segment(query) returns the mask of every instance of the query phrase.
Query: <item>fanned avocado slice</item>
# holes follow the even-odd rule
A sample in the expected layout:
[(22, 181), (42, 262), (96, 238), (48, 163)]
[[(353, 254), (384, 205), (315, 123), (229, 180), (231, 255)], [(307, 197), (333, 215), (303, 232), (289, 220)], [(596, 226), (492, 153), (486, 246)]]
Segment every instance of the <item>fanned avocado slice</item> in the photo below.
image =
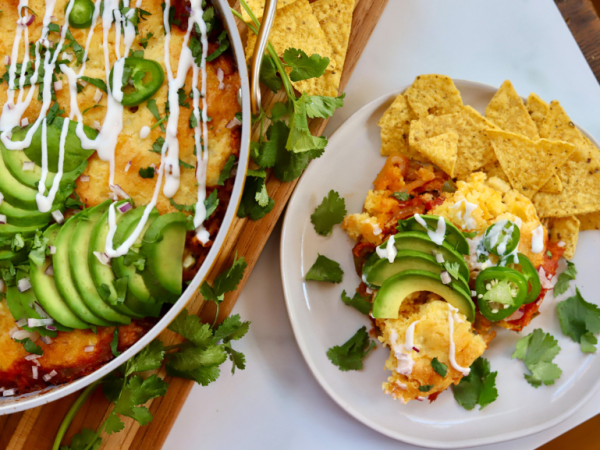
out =
[(108, 208), (112, 202), (108, 200), (96, 206), (78, 214), (79, 219), (69, 245), (69, 265), (72, 277), (78, 292), (83, 299), (88, 308), (98, 316), (108, 321), (123, 324), (130, 324), (131, 318), (119, 312), (116, 308), (101, 297), (94, 283), (88, 262), (88, 257), (91, 237), (94, 227)]
[(34, 236), (36, 231), (42, 227), (38, 225), (31, 226), (27, 227), (23, 227), (14, 225), (6, 224), (0, 224), (0, 238), (11, 238), (17, 234), (21, 234), (22, 238), (26, 238)]
[[(89, 269), (95, 286), (98, 291), (105, 290), (106, 294), (105, 300), (115, 309), (125, 315), (132, 317), (142, 318), (150, 315), (157, 316), (160, 311), (160, 305), (153, 305), (141, 302), (129, 293), (122, 293), (125, 297), (120, 304), (118, 300), (119, 296), (116, 287), (117, 280), (111, 267), (106, 265), (102, 264), (94, 254), (94, 252), (104, 253), (109, 227), (108, 220), (109, 210), (106, 210), (102, 216), (95, 225), (92, 231), (89, 247), (88, 258)], [(115, 210), (116, 222), (119, 223), (124, 214), (118, 211), (118, 207), (127, 201), (121, 201), (115, 204)], [(128, 286), (128, 280), (125, 280), (125, 286)]]
[[(41, 177), (42, 170), (40, 166), (34, 164), (33, 170), (23, 170), (23, 164), (26, 162), (32, 162), (25, 153), (24, 151), (12, 151), (7, 149), (0, 140), (0, 148), (2, 153), (2, 157), (8, 170), (14, 178), (22, 184), (36, 190)], [(83, 172), (89, 163), (85, 160), (74, 170), (69, 172), (63, 173), (60, 183), (60, 187), (64, 188), (69, 184), (74, 182)], [(51, 188), (56, 173), (52, 172), (48, 172), (45, 183), (47, 190)]]
[(418, 270), (409, 270), (394, 275), (386, 280), (377, 294), (374, 300), (372, 314), (374, 318), (389, 319), (398, 318), (399, 313), (399, 309), (404, 299), (413, 293), (423, 291), (432, 292), (440, 296), (450, 304), (455, 307), (472, 322), (475, 317), (475, 307), (469, 295), (462, 290), (457, 284), (444, 285), (439, 275), (430, 272)]
[(27, 260), (28, 254), (28, 248), (26, 247), (20, 250), (15, 252), (9, 247), (2, 247), (0, 250), (0, 262), (9, 261), (15, 265), (16, 265)]
[[(75, 170), (81, 163), (89, 158), (93, 154), (94, 150), (87, 150), (82, 148), (80, 140), (76, 133), (77, 122), (70, 121), (65, 143), (65, 149), (63, 171), (65, 173)], [(65, 119), (61, 117), (56, 117), (52, 123), (47, 128), (47, 145), (48, 167), (49, 171), (54, 173), (58, 172), (58, 165), (60, 146), (60, 137), (63, 124)], [(42, 125), (40, 125), (34, 134), (30, 145), (24, 149), (25, 155), (38, 166), (41, 167), (42, 155), (42, 145), (41, 141), (42, 129)], [(12, 141), (22, 141), (33, 124), (23, 128), (15, 128), (12, 132)], [(98, 135), (98, 132), (92, 128), (84, 125), (84, 132), (88, 138), (93, 139)]]
[[(462, 254), (467, 255), (470, 253), (468, 242), (460, 230), (456, 226), (446, 219), (444, 217), (445, 227), (444, 242), (448, 242), (449, 246)], [(401, 225), (404, 231), (417, 231), (426, 233), (428, 231), (436, 231), (440, 217), (436, 215), (419, 215), (430, 229), (428, 230), (420, 224), (414, 216), (402, 221)]]
[[(120, 257), (112, 260), (111, 262), (114, 274), (118, 278), (128, 277), (128, 291), (141, 301), (153, 303), (156, 301), (151, 296), (150, 292), (146, 286), (141, 274), (137, 272), (136, 268), (133, 264), (129, 265), (124, 265), (125, 257)], [(144, 212), (146, 207), (140, 207), (127, 212), (119, 223), (114, 238), (115, 246), (121, 245), (133, 232), (137, 226)], [(143, 237), (150, 226), (159, 216), (158, 211), (154, 208), (150, 213), (145, 226), (136, 242), (130, 250), (134, 252), (139, 252)]]
[(146, 285), (153, 297), (161, 301), (174, 302), (181, 296), (183, 272), (182, 262), (185, 243), (187, 218), (183, 213), (175, 212), (163, 215), (156, 219), (145, 234), (140, 252), (146, 259), (145, 269), (142, 274)]
[[(90, 325), (83, 321), (69, 308), (68, 304), (64, 301), (59, 292), (56, 285), (54, 276), (48, 275), (45, 272), (52, 263), (52, 257), (47, 257), (42, 265), (38, 266), (32, 261), (30, 265), (30, 279), (33, 290), (39, 302), (49, 316), (62, 325), (76, 329), (88, 329)], [(55, 224), (48, 228), (42, 235), (48, 239), (48, 245), (54, 246), (60, 227)]]
[[(424, 270), (438, 275), (446, 270), (443, 265), (437, 262), (434, 256), (419, 251), (407, 250), (403, 250), (398, 252), (393, 263), (391, 263), (386, 259), (380, 259), (372, 265), (366, 277), (368, 284), (375, 286), (381, 286), (387, 279), (396, 274), (408, 270)], [(466, 291), (470, 291), (468, 283), (459, 273), (459, 278), (456, 282)]]
[[(21, 227), (38, 226), (44, 226), (50, 223), (53, 219), (51, 212), (43, 213), (36, 210), (25, 210), (18, 207), (14, 206), (7, 201), (3, 201), (0, 205), (0, 214), (7, 216), (7, 223), (13, 225)], [(52, 211), (59, 210), (63, 213), (65, 209), (64, 205), (60, 204)]]
[(69, 263), (69, 249), (71, 240), (79, 219), (77, 214), (66, 221), (60, 229), (55, 242), (56, 251), (52, 257), (56, 286), (61, 296), (76, 315), (89, 324), (100, 326), (109, 326), (114, 324), (103, 318), (105, 314), (111, 317), (115, 314), (111, 308), (103, 303), (93, 310), (88, 307), (78, 292), (71, 274)]

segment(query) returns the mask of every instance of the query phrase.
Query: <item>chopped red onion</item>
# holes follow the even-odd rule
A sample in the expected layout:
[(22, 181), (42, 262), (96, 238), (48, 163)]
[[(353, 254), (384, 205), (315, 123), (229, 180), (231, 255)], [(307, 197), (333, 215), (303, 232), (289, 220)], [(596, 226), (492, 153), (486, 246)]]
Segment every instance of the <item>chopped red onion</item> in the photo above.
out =
[(5, 224), (7, 223), (7, 219), (6, 215), (0, 214), (0, 224)]
[(5, 55), (4, 60), (5, 65), (10, 65), (10, 57), (9, 55)]
[(27, 324), (27, 318), (23, 318), (15, 322), (16, 326), (21, 327), (22, 327)]
[(218, 90), (222, 90), (226, 87), (225, 86), (223, 82), (224, 77), (224, 73), (222, 69), (219, 67), (217, 70), (217, 78), (219, 82)]
[(78, 80), (78, 84), (79, 83), (84, 87), (86, 87), (88, 84), (88, 82), (83, 80)]
[(230, 129), (236, 126), (242, 125), (242, 122), (237, 119), (239, 118), (235, 117), (226, 125), (226, 128)]
[(36, 312), (39, 314), (41, 318), (45, 319), (49, 319), (51, 318), (47, 312), (45, 310), (39, 303), (35, 302), (34, 302), (33, 306)]
[(35, 336), (38, 335), (39, 337), (38, 333), (33, 333), (26, 330), (18, 330), (12, 334), (11, 338), (15, 340), (21, 340), (29, 338), (30, 339), (34, 342), (39, 338)]
[(549, 290), (554, 289), (554, 285), (549, 281), (546, 275), (544, 268), (540, 265), (538, 272), (539, 280), (540, 278), (541, 287)]
[(124, 169), (124, 172), (128, 172), (132, 164), (132, 161), (129, 161), (126, 165)]
[(27, 14), (26, 15), (18, 19), (16, 23), (19, 25), (23, 26), (28, 27), (32, 24), (35, 19), (35, 16)]
[(39, 356), (41, 355), (32, 354), (28, 354), (24, 359), (28, 361), (33, 361), (41, 357)]
[(445, 262), (443, 255), (440, 253), (436, 253), (435, 256), (437, 262), (441, 264)]
[(2, 393), (4, 397), (8, 397), (16, 395), (17, 390), (15, 389), (7, 389), (9, 390), (4, 390)]
[(84, 348), (84, 352), (93, 352), (95, 349), (95, 345), (89, 345)]
[(524, 314), (525, 313), (521, 310), (519, 309), (505, 319), (507, 321), (512, 321), (520, 319)]
[(54, 273), (53, 266), (54, 265), (50, 264), (45, 271), (45, 275), (54, 277)]
[(100, 263), (106, 266), (110, 266), (110, 262), (111, 260), (109, 256), (104, 253), (101, 253), (97, 251), (94, 251), (93, 253), (96, 257)]
[(566, 243), (565, 242), (561, 240), (561, 242), (560, 240), (557, 244), (558, 247), (562, 247), (561, 248), (566, 246)]
[(450, 275), (447, 271), (443, 271), (440, 275), (442, 283), (446, 285), (446, 284), (450, 284), (452, 280)]
[(81, 175), (79, 179), (82, 182), (89, 182), (90, 178), (88, 175)]
[(97, 88), (93, 99), (95, 103), (99, 103), (102, 99), (103, 95), (102, 91), (101, 91), (98, 89)]
[(130, 196), (118, 185), (109, 185), (110, 190), (118, 197), (119, 197), (123, 199), (130, 199)]
[(33, 379), (37, 380), (38, 378), (38, 367), (34, 365), (33, 367), (32, 365), (32, 375)]
[(4, 387), (0, 387), (0, 393), (1, 393), (5, 391), (5, 388)]
[(20, 293), (22, 293), (26, 291), (32, 287), (29, 279), (27, 278), (22, 278), (22, 279), (18, 281), (17, 286)]
[(413, 346), (412, 349), (418, 353), (421, 351), (417, 348), (418, 347)]
[(52, 255), (56, 254), (57, 248), (54, 246), (48, 246), (49, 254)]
[(50, 337), (46, 336), (41, 336), (40, 339), (44, 344), (48, 345), (52, 344), (52, 339)]
[(55, 376), (57, 375), (57, 372), (54, 370), (53, 370), (48, 374), (47, 374), (42, 377), (45, 382), (47, 382)]
[(23, 161), (22, 170), (25, 171), (33, 171), (35, 167), (35, 163), (31, 161), (25, 161), (24, 163)]
[(53, 15), (50, 17), (50, 21), (53, 22), (57, 21), (57, 17)]
[(53, 325), (48, 325), (47, 327), (46, 325), (46, 330), (51, 331), (57, 331), (57, 327)]
[(54, 324), (54, 319), (49, 318), (47, 319), (37, 319), (29, 318), (27, 321), (28, 327), (32, 327), (30, 328), (36, 327), (45, 326)]
[(59, 80), (53, 83), (54, 89), (55, 91), (59, 91), (62, 90), (63, 86), (62, 82), (63, 81)]
[(12, 338), (13, 338), (14, 334), (19, 331), (20, 331), (18, 327), (17, 326), (13, 327), (10, 331), (9, 329), (9, 337)]
[(93, 128), (97, 130), (98, 131), (100, 131), (102, 127), (102, 126), (99, 121), (94, 121)]
[(127, 202), (119, 206), (118, 207), (117, 209), (122, 213), (124, 213), (132, 209), (133, 208), (131, 204), (132, 203)]
[(52, 216), (56, 222), (56, 223), (60, 224), (64, 223), (64, 216), (60, 210), (56, 210), (52, 212)]
[(28, 118), (23, 118), (21, 121), (21, 127), (27, 127), (25, 126), (29, 125), (29, 121)]
[(417, 397), (416, 400), (421, 402), (425, 399), (423, 397)]
[(153, 163), (152, 163), (148, 166), (151, 167), (156, 170), (157, 166)]

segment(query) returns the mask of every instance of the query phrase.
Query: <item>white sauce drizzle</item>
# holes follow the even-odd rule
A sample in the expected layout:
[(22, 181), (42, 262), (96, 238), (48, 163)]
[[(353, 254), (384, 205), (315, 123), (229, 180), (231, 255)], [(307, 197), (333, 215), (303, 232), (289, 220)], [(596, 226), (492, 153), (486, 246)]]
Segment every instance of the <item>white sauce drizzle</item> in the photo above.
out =
[(405, 342), (403, 346), (397, 344), (398, 335), (394, 329), (390, 330), (390, 344), (395, 356), (398, 361), (398, 367), (395, 369), (397, 373), (407, 376), (411, 374), (415, 363), (412, 357), (415, 327), (421, 321), (417, 320), (410, 325), (407, 329), (405, 337)]
[(151, 129), (150, 131), (150, 127), (146, 126), (143, 126), (140, 131), (140, 137), (141, 139), (145, 139), (149, 136)]
[(456, 361), (456, 357), (455, 344), (453, 339), (454, 327), (454, 320), (453, 313), (458, 312), (458, 309), (448, 304), (448, 308), (449, 336), (450, 345), (449, 346), (449, 359), (452, 367), (463, 374), (463, 376), (468, 376), (470, 372), (470, 368), (465, 368), (459, 365)]
[(392, 235), (388, 238), (385, 249), (378, 247), (376, 248), (376, 252), (378, 256), (382, 259), (387, 258), (390, 263), (393, 263), (398, 252), (395, 246), (395, 237), (396, 236)]
[(544, 246), (544, 229), (541, 224), (533, 230), (532, 235), (532, 240), (531, 249), (532, 253), (542, 253)]
[(40, 212), (48, 212), (51, 210), (56, 194), (58, 190), (63, 173), (65, 146), (70, 120), (65, 118), (62, 126), (59, 145), (59, 150), (58, 171), (55, 176), (50, 190), (47, 196), (44, 196), (46, 188), (45, 184), (48, 172), (47, 143), (47, 122), (45, 117), (42, 124), (42, 169), (41, 178), (38, 185), (38, 192), (36, 195), (36, 203)]
[(443, 245), (446, 230), (446, 226), (445, 219), (441, 216), (439, 217), (436, 231), (430, 230), (425, 221), (419, 214), (415, 214), (414, 216), (417, 222), (425, 228), (429, 237), (432, 241), (438, 245)]
[[(475, 219), (471, 215), (473, 211), (479, 207), (479, 205), (469, 202), (465, 199), (463, 199), (453, 205), (452, 208), (457, 210), (457, 218), (465, 223), (460, 227), (464, 229), (471, 230), (476, 229), (477, 225)], [(464, 205), (464, 216), (460, 209), (460, 205)]]

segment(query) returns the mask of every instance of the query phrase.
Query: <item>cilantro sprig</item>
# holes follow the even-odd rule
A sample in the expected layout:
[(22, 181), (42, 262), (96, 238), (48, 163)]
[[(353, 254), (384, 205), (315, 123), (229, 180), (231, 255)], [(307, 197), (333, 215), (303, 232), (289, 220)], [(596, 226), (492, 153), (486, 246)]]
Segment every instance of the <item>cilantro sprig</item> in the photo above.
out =
[(305, 277), (306, 280), (319, 281), (323, 281), (335, 283), (341, 283), (344, 272), (336, 261), (330, 259), (323, 255), (318, 254), (317, 260), (309, 270)]
[(345, 290), (341, 293), (341, 298), (343, 303), (354, 308), (364, 315), (368, 315), (372, 307), (372, 303), (369, 301), (358, 292), (356, 292), (352, 298), (347, 295)]
[(554, 288), (554, 295), (557, 296), (566, 292), (570, 285), (570, 281), (576, 279), (577, 274), (577, 270), (574, 263), (567, 261), (567, 267), (559, 276), (556, 284)]
[(526, 380), (533, 386), (537, 388), (543, 385), (553, 385), (556, 379), (561, 376), (562, 371), (552, 360), (561, 350), (556, 339), (550, 333), (545, 333), (540, 329), (535, 329), (533, 332), (517, 341), (516, 349), (511, 358), (522, 359), (531, 374), (524, 374)]
[(346, 214), (345, 199), (341, 197), (336, 191), (331, 190), (326, 197), (324, 197), (322, 202), (315, 210), (311, 216), (311, 220), (317, 233), (323, 236), (327, 236), (331, 234), (334, 225), (342, 223), (343, 219)]
[(582, 352), (587, 353), (594, 353), (596, 350), (597, 338), (593, 335), (600, 332), (600, 309), (597, 305), (584, 301), (578, 288), (575, 295), (557, 304), (558, 315), (562, 331), (574, 341), (580, 343)]
[(363, 326), (346, 342), (340, 346), (334, 346), (327, 351), (327, 356), (332, 363), (338, 367), (341, 371), (362, 370), (363, 366), (363, 359), (370, 353), (372, 349), (376, 347), (376, 343), (370, 339), (365, 326)]
[[(462, 378), (459, 384), (453, 387), (453, 393), (456, 401), (467, 410), (472, 410), (478, 403), (481, 409), (493, 402), (498, 397), (498, 393), (495, 384), (497, 372), (491, 372), (489, 361), (483, 357), (479, 357), (471, 366), (469, 375)], [(439, 370), (434, 367), (434, 370)]]

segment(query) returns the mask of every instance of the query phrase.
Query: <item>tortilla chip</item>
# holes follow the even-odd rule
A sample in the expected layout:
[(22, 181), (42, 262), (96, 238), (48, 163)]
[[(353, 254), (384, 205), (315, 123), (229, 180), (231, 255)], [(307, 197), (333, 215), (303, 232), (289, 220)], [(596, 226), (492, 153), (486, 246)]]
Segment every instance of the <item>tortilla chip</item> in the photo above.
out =
[[(269, 39), (278, 55), (282, 57), (285, 51), (289, 48), (301, 49), (309, 56), (316, 54), (330, 59), (328, 70), (337, 70), (336, 62), (332, 58), (333, 52), (317, 19), (313, 13), (308, 0), (297, 0), (278, 10), (274, 22)], [(256, 35), (249, 33), (246, 49), (246, 60), (251, 60), (256, 42)]]
[(463, 178), (496, 159), (491, 143), (484, 130), (495, 127), (470, 106), (465, 106), (457, 113), (437, 116), (431, 115), (425, 118), (412, 122), (410, 127), (409, 140), (411, 147), (417, 147), (419, 141), (437, 136), (453, 130), (457, 132), (459, 137), (457, 162), (454, 172), (456, 177)]
[(524, 105), (522, 99), (519, 97), (510, 81), (506, 80), (501, 86), (489, 103), (485, 111), (485, 115), (488, 120), (504, 131), (523, 135), (533, 140), (539, 139), (539, 134), (535, 124)]
[(490, 139), (497, 157), (512, 186), (528, 198), (532, 198), (539, 190), (566, 161), (575, 150), (575, 145), (564, 142), (541, 139), (535, 142), (522, 135), (499, 130), (485, 130)]
[(546, 116), (549, 110), (549, 105), (536, 94), (532, 93), (528, 96), (526, 107), (539, 132)]
[(558, 101), (552, 101), (548, 112), (540, 130), (540, 136), (547, 139), (564, 141), (573, 144), (579, 148), (586, 147), (588, 143), (583, 135), (568, 116)]
[(420, 141), (415, 147), (419, 152), (436, 165), (451, 177), (453, 177), (457, 159), (458, 145), (458, 141), (459, 137), (457, 132), (450, 129), (447, 133), (441, 134), (432, 138)]
[(402, 154), (411, 159), (415, 159), (424, 162), (428, 162), (418, 151), (410, 149), (408, 141), (410, 125), (411, 121), (417, 119), (416, 115), (409, 106), (404, 96), (400, 93), (386, 111), (377, 124), (381, 129), (381, 138), (382, 142), (381, 153), (382, 156), (388, 156), (396, 154)]
[(563, 257), (567, 259), (572, 259), (576, 249), (580, 227), (580, 222), (574, 215), (562, 218), (556, 218), (552, 220), (549, 232), (551, 242), (564, 242), (564, 250)]
[(404, 94), (408, 102), (419, 118), (424, 118), (431, 114), (436, 115), (440, 115), (456, 113), (460, 112), (463, 105), (460, 93), (454, 84), (451, 78), (443, 75), (432, 74), (418, 76), (413, 83)]
[[(262, 17), (264, 13), (264, 7), (267, 0), (246, 0), (247, 4), (260, 22)], [(297, 0), (278, 0), (277, 5), (278, 10), (286, 6), (295, 2)], [(251, 18), (243, 7), (241, 7), (241, 12), (245, 22), (251, 22)]]
[(488, 179), (492, 177), (498, 178), (507, 183), (511, 183), (508, 178), (501, 166), (497, 159), (485, 165), (481, 170), (488, 175)]
[(580, 231), (589, 230), (600, 230), (600, 211), (590, 213), (586, 214), (583, 214), (576, 216), (580, 222)]
[(334, 96), (338, 95), (340, 82), (348, 46), (351, 30), (352, 16), (355, 4), (355, 0), (319, 0), (310, 4), (314, 14), (324, 32), (325, 36), (333, 51), (332, 58), (335, 62), (337, 69), (333, 70), (327, 70), (323, 76), (319, 77), (292, 83), (299, 92), (305, 92), (310, 95)]
[(540, 188), (540, 192), (544, 192), (556, 194), (562, 192), (563, 188), (562, 182), (561, 181), (559, 177), (555, 174), (553, 174), (549, 180)]
[(540, 217), (564, 217), (588, 213), (600, 210), (600, 164), (593, 155), (589, 147), (577, 149), (566, 162), (558, 169), (557, 173), (564, 187), (562, 192), (558, 194), (553, 194), (538, 192), (532, 199)]

